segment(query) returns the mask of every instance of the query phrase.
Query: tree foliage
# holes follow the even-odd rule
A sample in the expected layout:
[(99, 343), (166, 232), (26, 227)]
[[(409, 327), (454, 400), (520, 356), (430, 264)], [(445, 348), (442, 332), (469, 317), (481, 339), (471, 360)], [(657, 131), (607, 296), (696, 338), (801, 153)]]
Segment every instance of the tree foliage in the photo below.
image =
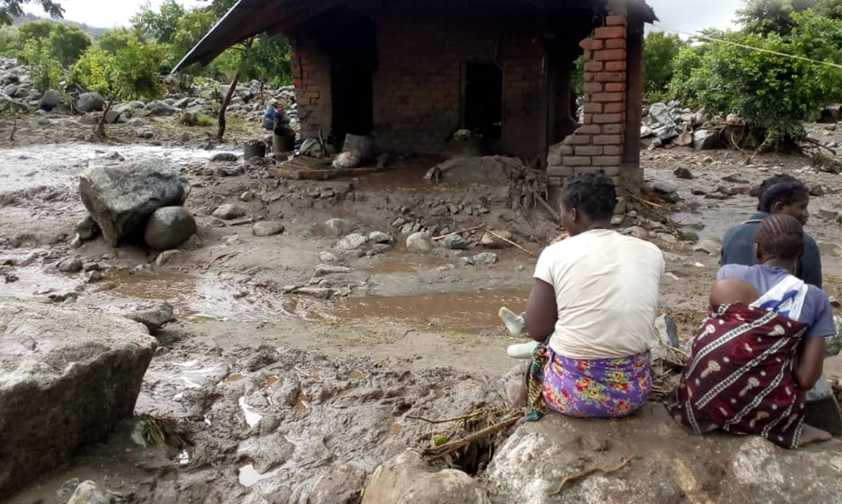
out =
[(737, 19), (749, 32), (762, 34), (775, 33), (782, 35), (788, 35), (795, 25), (793, 14), (801, 13), (811, 9), (820, 16), (838, 20), (842, 20), (842, 0), (745, 0), (745, 7), (737, 11)]
[(44, 91), (58, 87), (61, 81), (62, 69), (60, 64), (55, 58), (50, 50), (49, 45), (40, 40), (31, 40), (26, 43), (21, 56), (27, 61), (30, 68), (31, 77), (33, 86), (39, 90)]
[(124, 41), (126, 45), (111, 52), (99, 45), (90, 48), (75, 65), (70, 78), (89, 91), (96, 91), (112, 100), (152, 99), (158, 97), (162, 92), (162, 88), (159, 70), (163, 59), (162, 48), (156, 44), (143, 43), (135, 36)]
[(56, 24), (52, 29), (48, 40), (50, 49), (53, 56), (62, 66), (68, 67), (76, 62), (92, 43), (90, 37), (80, 28), (74, 25)]
[(187, 13), (183, 7), (174, 0), (165, 0), (157, 11), (153, 10), (149, 2), (146, 2), (132, 19), (133, 26), (161, 44), (171, 44), (180, 30), (179, 22), (184, 18)]
[(13, 18), (24, 16), (23, 8), (23, 4), (28, 3), (35, 3), (41, 6), (47, 14), (54, 18), (62, 18), (64, 10), (57, 1), (51, 0), (0, 0), (0, 25), (9, 25), (13, 23)]
[(662, 94), (668, 90), (674, 71), (673, 63), (680, 50), (687, 45), (679, 36), (660, 32), (650, 32), (646, 37), (644, 48), (645, 88), (647, 95)]

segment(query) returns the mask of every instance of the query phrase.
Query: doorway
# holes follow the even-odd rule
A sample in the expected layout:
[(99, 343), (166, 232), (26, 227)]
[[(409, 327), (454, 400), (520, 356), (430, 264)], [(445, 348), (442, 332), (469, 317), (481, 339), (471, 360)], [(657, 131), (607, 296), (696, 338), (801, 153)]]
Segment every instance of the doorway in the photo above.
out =
[(502, 131), (503, 76), (502, 69), (494, 63), (482, 63), (472, 62), (466, 64), (465, 71), (464, 126), (473, 133), (481, 135), (484, 140), (500, 140)]
[(346, 134), (363, 135), (371, 134), (373, 127), (373, 74), (377, 66), (376, 30), (373, 21), (367, 18), (361, 18), (334, 30), (329, 50), (331, 61), (332, 134), (339, 143), (343, 142)]

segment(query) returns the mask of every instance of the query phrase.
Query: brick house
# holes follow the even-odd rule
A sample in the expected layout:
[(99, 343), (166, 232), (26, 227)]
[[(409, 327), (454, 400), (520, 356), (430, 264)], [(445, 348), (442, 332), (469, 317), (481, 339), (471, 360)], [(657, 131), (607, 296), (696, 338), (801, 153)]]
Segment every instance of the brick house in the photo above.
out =
[[(240, 0), (184, 59), (175, 70), (196, 62), (207, 64), (227, 47), (261, 32), (284, 34), (293, 48), (293, 70), (302, 136), (331, 135), (340, 140), (347, 133), (372, 135), (379, 150), (440, 154), (452, 133), (461, 128), (477, 131), (496, 152), (518, 156), (528, 162), (541, 161), (553, 184), (561, 184), (564, 177), (586, 170), (603, 169), (621, 185), (632, 188), (642, 179), (639, 167), (639, 133), (643, 88), (643, 25), (656, 17), (644, 0), (461, 0)], [(573, 64), (580, 55), (584, 57), (584, 114), (582, 125), (575, 123), (571, 96)]]

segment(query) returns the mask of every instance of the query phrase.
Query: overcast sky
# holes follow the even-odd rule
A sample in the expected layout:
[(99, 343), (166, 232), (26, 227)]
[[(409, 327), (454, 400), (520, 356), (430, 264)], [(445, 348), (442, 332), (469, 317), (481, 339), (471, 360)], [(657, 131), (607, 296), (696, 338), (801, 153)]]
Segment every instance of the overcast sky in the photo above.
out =
[[(735, 10), (743, 4), (742, 0), (648, 0), (655, 10), (660, 20), (661, 26), (684, 31), (694, 31), (702, 28), (713, 27), (724, 29), (731, 28)], [(130, 18), (144, 2), (144, 0), (59, 0), (65, 11), (65, 19), (103, 28), (111, 28), (128, 25)], [(181, 4), (194, 5), (200, 3), (196, 0), (181, 0)], [(30, 6), (27, 10), (37, 14), (41, 10)], [(153, 5), (158, 5), (164, 0), (150, 0)]]

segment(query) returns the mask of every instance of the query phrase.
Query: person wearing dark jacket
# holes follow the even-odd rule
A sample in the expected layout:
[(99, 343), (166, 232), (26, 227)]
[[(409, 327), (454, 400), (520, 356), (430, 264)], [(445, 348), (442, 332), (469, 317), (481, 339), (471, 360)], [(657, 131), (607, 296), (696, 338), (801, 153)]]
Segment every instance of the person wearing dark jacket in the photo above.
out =
[[(782, 213), (792, 216), (804, 226), (809, 218), (809, 191), (798, 179), (788, 175), (779, 175), (764, 181), (760, 186), (758, 212), (741, 224), (728, 230), (723, 240), (721, 256), (721, 265), (737, 264), (751, 266), (755, 264), (754, 244), (756, 231), (760, 223), (769, 215)], [(822, 289), (822, 278), (821, 255), (816, 241), (805, 233), (804, 238), (804, 253), (799, 263), (796, 275), (807, 283)]]

